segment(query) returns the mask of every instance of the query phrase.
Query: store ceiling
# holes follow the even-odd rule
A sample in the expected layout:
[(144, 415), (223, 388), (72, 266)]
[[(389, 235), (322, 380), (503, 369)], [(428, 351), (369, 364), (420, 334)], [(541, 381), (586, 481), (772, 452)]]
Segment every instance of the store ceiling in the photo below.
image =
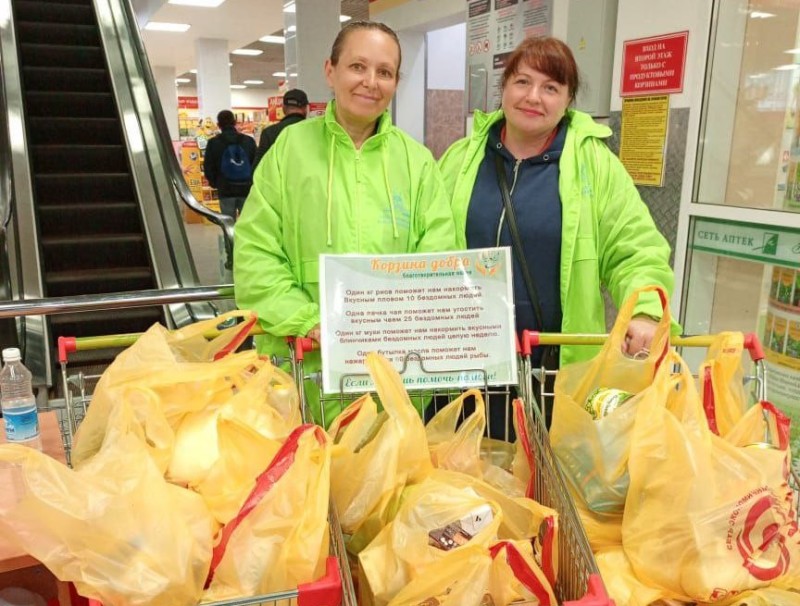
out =
[[(230, 51), (245, 47), (265, 51), (256, 57), (231, 55), (231, 84), (240, 84), (245, 80), (263, 80), (263, 85), (248, 85), (248, 88), (276, 89), (282, 78), (271, 76), (276, 72), (284, 71), (284, 45), (260, 42), (259, 38), (269, 34), (283, 35), (283, 0), (226, 0), (218, 8), (200, 8), (165, 3), (150, 16), (149, 20), (155, 21), (190, 24), (190, 29), (184, 33), (157, 32), (141, 30), (151, 66), (174, 66), (177, 77), (191, 79), (182, 86), (196, 87), (195, 75), (188, 72), (196, 67), (195, 48), (196, 40), (200, 38), (228, 39)], [(369, 14), (368, 0), (341, 0), (341, 14), (350, 16), (354, 19), (367, 19)]]

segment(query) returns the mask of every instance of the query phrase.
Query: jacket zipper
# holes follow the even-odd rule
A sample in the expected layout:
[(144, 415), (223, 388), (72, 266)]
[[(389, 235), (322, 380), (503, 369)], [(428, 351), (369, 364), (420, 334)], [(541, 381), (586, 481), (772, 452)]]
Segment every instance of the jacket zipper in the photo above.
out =
[[(513, 201), (513, 194), (518, 175), (518, 170), (522, 161), (517, 159), (514, 166), (512, 183), (509, 190), (509, 198)], [(496, 247), (500, 247), (500, 243), (502, 228), (505, 220), (506, 210), (505, 204), (504, 203), (497, 231), (496, 238)]]
[(356, 207), (355, 211), (356, 225), (356, 234), (357, 244), (356, 249), (358, 252), (362, 252), (361, 245), (361, 233), (360, 224), (361, 214), (360, 210), (361, 194), (360, 154), (360, 149), (356, 149), (355, 152), (356, 180)]

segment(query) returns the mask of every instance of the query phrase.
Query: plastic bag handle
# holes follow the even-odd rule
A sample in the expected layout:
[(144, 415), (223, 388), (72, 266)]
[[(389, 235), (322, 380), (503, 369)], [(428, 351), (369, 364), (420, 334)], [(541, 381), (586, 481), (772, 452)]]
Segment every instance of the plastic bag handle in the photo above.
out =
[(248, 516), (292, 466), (299, 446), (299, 440), (307, 431), (313, 431), (316, 438), (320, 444), (324, 444), (327, 438), (321, 427), (309, 423), (295, 428), (268, 466), (258, 477), (254, 487), (235, 517), (223, 527), (218, 544), (214, 547), (209, 571), (204, 588), (207, 589), (211, 584), (216, 570), (223, 558), (229, 541), (232, 535), (244, 519)]
[(703, 406), (709, 428), (715, 435), (720, 435), (716, 418), (716, 404), (711, 371), (711, 367), (707, 366), (704, 368), (703, 381)]
[(529, 438), (529, 430), (528, 421), (524, 411), (524, 403), (522, 399), (518, 398), (513, 400), (512, 405), (514, 416), (517, 423), (517, 438), (522, 445), (531, 473), (526, 489), (525, 496), (529, 498), (534, 498), (534, 480), (536, 467), (536, 463)]
[(501, 551), (505, 549), (506, 555), (506, 560), (516, 579), (527, 589), (535, 595), (540, 605), (545, 606), (557, 606), (553, 600), (551, 595), (534, 573), (517, 548), (513, 543), (506, 541), (502, 541), (490, 547), (490, 554), (493, 559), (497, 557)]

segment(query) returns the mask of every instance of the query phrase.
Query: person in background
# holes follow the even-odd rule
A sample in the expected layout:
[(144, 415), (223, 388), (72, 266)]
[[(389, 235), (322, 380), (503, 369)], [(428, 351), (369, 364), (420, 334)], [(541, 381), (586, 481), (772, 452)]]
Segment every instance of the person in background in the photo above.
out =
[(248, 135), (237, 132), (235, 115), (229, 110), (221, 110), (217, 116), (217, 124), (221, 132), (209, 140), (204, 153), (204, 174), (210, 185), (218, 190), (220, 209), (222, 213), (236, 219), (241, 212), (252, 183), (252, 168), (256, 152), (256, 145), (254, 139)]
[[(671, 294), (675, 277), (669, 263), (670, 247), (658, 230), (625, 168), (604, 142), (612, 134), (609, 127), (595, 123), (589, 115), (571, 108), (579, 89), (578, 68), (568, 45), (551, 36), (526, 39), (508, 56), (502, 77), (501, 109), (489, 114), (475, 111), (472, 135), (453, 144), (438, 162), (452, 205), (459, 249), (510, 245), (513, 251), (516, 328), (565, 333), (605, 333), (606, 327), (602, 285), (607, 289), (617, 307), (640, 286), (659, 285)], [(656, 292), (640, 297), (623, 349), (632, 356), (649, 349), (662, 308)], [(599, 349), (586, 346), (564, 346), (543, 363), (551, 368), (592, 357)], [(549, 356), (539, 347), (534, 352), (534, 364), (538, 367)], [(509, 218), (516, 220), (519, 247), (515, 245)], [(505, 188), (513, 214), (511, 218), (502, 193)]]
[(280, 121), (264, 129), (261, 134), (255, 159), (254, 168), (257, 167), (261, 160), (277, 139), (279, 134), (287, 127), (302, 121), (307, 117), (308, 111), (308, 99), (306, 93), (299, 89), (291, 89), (284, 94), (282, 104), (284, 116)]
[[(383, 254), (454, 250), (455, 232), (450, 208), (435, 161), (429, 151), (392, 124), (387, 108), (397, 89), (401, 59), (400, 43), (394, 31), (382, 23), (359, 21), (348, 23), (337, 36), (323, 70), (334, 97), (323, 116), (305, 120), (284, 131), (259, 166), (245, 208), (236, 228), (234, 252), (234, 283), (237, 306), (255, 311), (266, 334), (256, 339), (259, 352), (288, 355), (285, 336), (307, 336), (320, 341), (319, 255), (346, 253)], [(307, 371), (319, 367), (318, 353), (304, 359)], [(325, 417), (329, 421), (339, 411), (328, 406)]]

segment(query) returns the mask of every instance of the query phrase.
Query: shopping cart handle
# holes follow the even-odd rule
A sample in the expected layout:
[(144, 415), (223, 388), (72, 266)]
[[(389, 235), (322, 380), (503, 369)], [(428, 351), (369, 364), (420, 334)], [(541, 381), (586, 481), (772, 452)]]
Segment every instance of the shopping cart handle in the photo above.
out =
[(525, 329), (522, 333), (522, 339), (521, 348), (523, 356), (530, 356), (533, 348), (537, 347), (539, 345), (540, 335), (540, 331), (532, 331)]
[(615, 606), (615, 602), (607, 594), (601, 578), (598, 574), (591, 574), (588, 578), (587, 589), (587, 593), (584, 597), (574, 601), (567, 601), (563, 602), (563, 606)]
[(319, 349), (319, 344), (315, 340), (308, 337), (291, 337), (286, 340), (294, 343), (295, 359), (299, 362), (304, 360), (305, 353)]
[(59, 363), (67, 363), (68, 354), (73, 353), (77, 350), (76, 341), (76, 337), (70, 337), (60, 336), (57, 342), (59, 361)]
[(314, 582), (305, 584), (298, 585), (298, 595), (297, 602), (298, 606), (339, 606), (342, 601), (342, 583), (340, 574), (338, 561), (335, 556), (328, 556), (326, 563), (326, 575), (322, 578)]
[(744, 336), (744, 346), (750, 354), (752, 360), (755, 362), (765, 359), (764, 351), (758, 337), (755, 333), (746, 333)]

